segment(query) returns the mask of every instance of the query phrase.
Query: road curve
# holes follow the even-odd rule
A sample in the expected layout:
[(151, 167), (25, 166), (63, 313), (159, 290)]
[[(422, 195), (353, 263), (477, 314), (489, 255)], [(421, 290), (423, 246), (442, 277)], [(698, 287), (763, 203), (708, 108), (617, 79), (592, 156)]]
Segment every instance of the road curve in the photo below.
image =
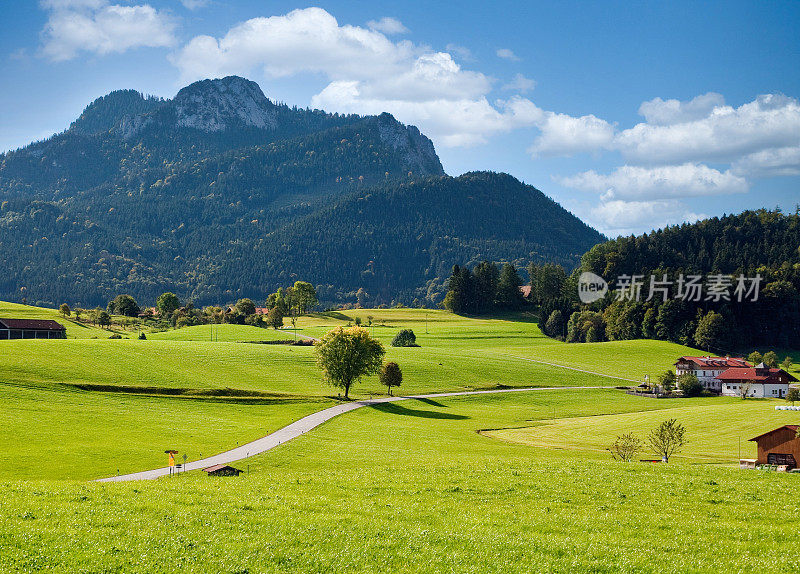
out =
[[(376, 404), (413, 399), (431, 399), (457, 396), (534, 391), (587, 389), (606, 389), (610, 387), (537, 387), (455, 392), (386, 397), (344, 403), (310, 414), (264, 437), (230, 450), (209, 457), (186, 463), (184, 471), (198, 470), (219, 464), (229, 464), (265, 452), (302, 435), (331, 419), (337, 416), (362, 407)], [(156, 469), (98, 479), (97, 482), (113, 482), (157, 479), (170, 473), (169, 466)]]

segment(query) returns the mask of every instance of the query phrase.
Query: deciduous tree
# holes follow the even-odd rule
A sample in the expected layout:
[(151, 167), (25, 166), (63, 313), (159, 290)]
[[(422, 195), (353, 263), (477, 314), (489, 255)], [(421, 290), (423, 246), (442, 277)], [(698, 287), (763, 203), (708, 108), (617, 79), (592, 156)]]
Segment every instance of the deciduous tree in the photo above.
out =
[(329, 332), (315, 343), (315, 352), (317, 364), (323, 371), (324, 379), (328, 384), (344, 390), (346, 399), (349, 398), (349, 391), (352, 385), (357, 382), (364, 376), (374, 374), (379, 372), (385, 352), (383, 345), (369, 335), (368, 331), (360, 327), (345, 328), (339, 327)]
[(668, 462), (672, 455), (680, 451), (685, 444), (685, 428), (674, 419), (670, 419), (661, 423), (657, 428), (652, 430), (648, 436), (648, 440), (655, 453), (661, 455), (663, 461)]
[(402, 383), (402, 372), (399, 366), (396, 362), (391, 361), (384, 364), (380, 371), (379, 378), (382, 385), (387, 386), (389, 395), (392, 396), (392, 387), (399, 387)]

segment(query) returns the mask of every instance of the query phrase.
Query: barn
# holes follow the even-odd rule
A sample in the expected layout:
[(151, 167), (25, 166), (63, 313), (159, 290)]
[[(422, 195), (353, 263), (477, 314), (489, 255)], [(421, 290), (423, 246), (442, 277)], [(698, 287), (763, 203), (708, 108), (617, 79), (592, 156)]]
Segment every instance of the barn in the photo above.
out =
[(757, 455), (756, 464), (785, 465), (788, 471), (797, 467), (800, 460), (800, 440), (797, 436), (798, 425), (785, 425), (748, 440), (756, 442), (757, 446)]
[(0, 318), (0, 340), (19, 339), (62, 339), (66, 338), (66, 330), (64, 326), (53, 320), (23, 319), (12, 319)]

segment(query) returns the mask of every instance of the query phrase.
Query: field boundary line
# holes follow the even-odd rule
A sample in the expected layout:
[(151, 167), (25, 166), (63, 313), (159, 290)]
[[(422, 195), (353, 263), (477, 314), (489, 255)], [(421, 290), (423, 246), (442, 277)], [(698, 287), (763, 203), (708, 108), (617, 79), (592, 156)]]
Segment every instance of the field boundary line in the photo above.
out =
[[(643, 381), (628, 378), (601, 373), (564, 365), (549, 362), (535, 359), (502, 353), (497, 353), (500, 355), (514, 358), (522, 360), (546, 365), (561, 368), (567, 369), (588, 374), (630, 382), (640, 383)], [(577, 387), (568, 387), (572, 389)]]
[[(596, 386), (566, 387), (529, 387), (481, 390), (385, 397), (374, 399), (369, 399), (340, 404), (308, 415), (266, 436), (222, 453), (187, 463), (182, 471), (200, 470), (218, 464), (228, 464), (260, 454), (298, 437), (340, 415), (359, 408), (377, 404), (414, 399), (432, 399), (449, 397), (534, 391), (607, 389), (610, 387)], [(170, 474), (169, 466), (156, 469), (97, 479), (96, 482), (115, 482), (156, 479)]]

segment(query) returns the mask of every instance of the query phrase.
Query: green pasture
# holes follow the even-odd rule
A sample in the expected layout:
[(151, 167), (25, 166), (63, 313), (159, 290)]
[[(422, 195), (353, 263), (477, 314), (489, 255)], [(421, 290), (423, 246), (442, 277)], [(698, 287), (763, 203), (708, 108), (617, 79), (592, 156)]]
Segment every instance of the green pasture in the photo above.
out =
[[(237, 478), (213, 479), (194, 473), (152, 482), (112, 484), (27, 481), (0, 481), (0, 570), (71, 572), (320, 572), (654, 572), (795, 571), (800, 567), (798, 535), (791, 525), (799, 510), (795, 495), (799, 476), (676, 461), (667, 465), (613, 463), (605, 453), (532, 447), (483, 436), (478, 430), (553, 421), (551, 417), (624, 416), (624, 412), (659, 417), (672, 411), (668, 401), (630, 397), (617, 390), (565, 390), (407, 401), (393, 405), (362, 408), (335, 419), (300, 438), (250, 460), (251, 473)], [(704, 409), (717, 404), (717, 399), (686, 399), (684, 409)], [(738, 406), (723, 400), (722, 408)]]
[[(664, 404), (664, 408), (656, 411), (616, 414), (595, 414), (588, 416), (562, 418), (528, 427), (494, 430), (484, 434), (501, 440), (539, 447), (602, 452), (621, 434), (632, 433), (646, 442), (647, 434), (665, 419), (674, 418), (686, 428), (687, 444), (676, 459), (685, 459), (697, 462), (717, 462), (730, 463), (741, 458), (756, 458), (756, 445), (748, 439), (785, 424), (800, 424), (800, 412), (775, 410), (773, 406), (786, 404), (783, 400), (753, 399), (744, 400), (732, 397), (708, 398), (705, 403), (692, 402), (688, 407), (685, 399), (647, 399)], [(646, 446), (639, 458), (651, 458), (653, 455)]]
[[(70, 318), (65, 318), (55, 309), (37, 307), (2, 301), (0, 301), (0, 318), (33, 319), (45, 319), (54, 320), (65, 326), (68, 338), (86, 339), (87, 338), (106, 338), (116, 332), (122, 333), (122, 331), (116, 330), (105, 330), (100, 328), (94, 327), (87, 323), (74, 321), (74, 316)], [(132, 336), (129, 332), (124, 336)]]

